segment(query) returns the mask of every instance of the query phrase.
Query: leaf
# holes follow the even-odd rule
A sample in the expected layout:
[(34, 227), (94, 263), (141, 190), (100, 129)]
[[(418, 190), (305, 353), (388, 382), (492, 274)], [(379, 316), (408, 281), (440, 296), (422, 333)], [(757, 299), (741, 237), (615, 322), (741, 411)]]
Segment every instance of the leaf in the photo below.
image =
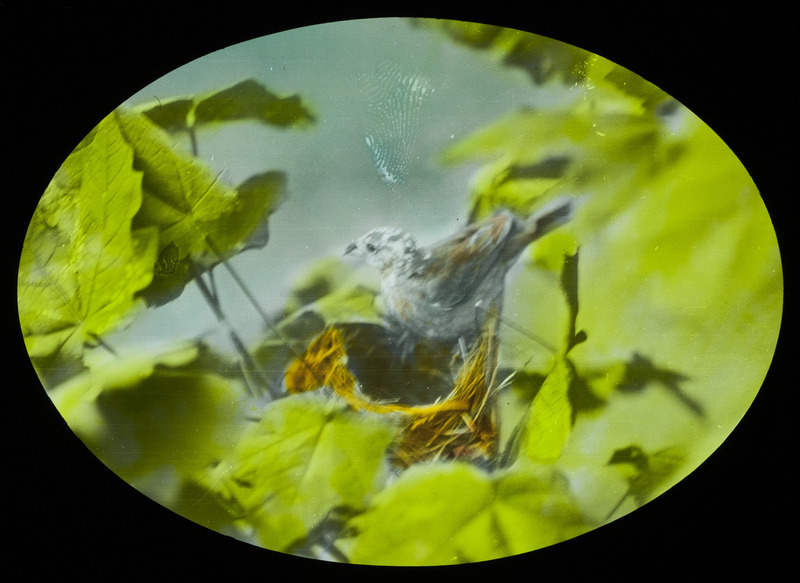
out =
[(568, 396), (570, 385), (575, 375), (572, 365), (565, 356), (558, 356), (552, 369), (548, 374), (533, 401), (524, 423), (520, 453), (528, 460), (541, 463), (553, 463), (559, 458), (569, 436), (572, 425), (572, 407)]
[(132, 219), (142, 203), (141, 173), (133, 168), (133, 152), (124, 139), (113, 115), (104, 119), (69, 156), (49, 186), (35, 212), (23, 246), (18, 283), (18, 303), (22, 328), (29, 354), (33, 357), (60, 354), (68, 356), (78, 356), (86, 343), (96, 342), (102, 335), (122, 324), (142, 304), (135, 295), (152, 281), (157, 246), (156, 233), (151, 229), (132, 229)]
[(555, 355), (553, 364), (520, 423), (515, 429), (502, 461), (503, 465), (510, 465), (521, 453), (524, 460), (540, 463), (554, 463), (559, 459), (571, 432), (574, 418), (572, 397), (583, 397), (584, 405), (588, 394), (584, 379), (577, 377), (575, 368), (568, 356), (573, 348), (587, 339), (584, 331), (577, 331), (577, 319), (580, 305), (578, 297), (578, 251), (571, 255), (562, 254), (561, 287), (566, 301), (568, 326), (560, 351)]
[(630, 72), (599, 57), (593, 57), (586, 62), (578, 83), (555, 106), (520, 109), (447, 149), (442, 156), (442, 163), (450, 164), (478, 161), (484, 163), (475, 178), (471, 201), (473, 219), (487, 216), (501, 206), (526, 216), (541, 197), (565, 193), (598, 196), (629, 188), (633, 180), (652, 177), (668, 168), (683, 155), (685, 134), (680, 124), (681, 118), (669, 96)]
[(239, 382), (215, 372), (219, 367), (217, 362), (210, 371), (203, 359), (205, 353), (201, 350), (196, 359), (183, 361), (190, 354), (178, 351), (171, 362), (166, 356), (158, 355), (152, 373), (126, 389), (106, 387), (97, 398), (97, 406), (104, 422), (101, 433), (102, 439), (92, 445), (94, 453), (125, 480), (132, 481), (165, 468), (175, 471), (182, 481), (187, 481), (231, 450), (246, 426), (241, 413), (245, 390)]
[[(252, 213), (263, 212), (262, 206), (269, 215), (286, 199), (286, 186), (287, 180), (285, 174), (279, 171), (267, 171), (250, 177), (236, 188), (238, 199), (242, 202), (230, 216), (227, 222), (247, 222), (252, 219)], [(241, 239), (237, 233), (233, 234), (234, 240), (226, 240), (226, 235), (230, 234), (233, 230), (217, 234), (214, 238), (215, 244), (223, 248), (236, 248), (237, 252), (265, 247), (269, 239), (268, 221), (262, 220), (250, 232), (245, 239)]]
[(191, 98), (178, 98), (170, 100), (164, 101), (159, 100), (157, 104), (149, 104), (142, 109), (141, 113), (148, 117), (152, 122), (169, 132), (186, 131), (189, 127), (189, 117), (195, 106), (195, 100)]
[(247, 120), (274, 126), (285, 127), (304, 125), (314, 121), (314, 116), (297, 95), (281, 98), (253, 79), (247, 79), (232, 86), (212, 93), (193, 97), (179, 98), (142, 107), (140, 111), (152, 121), (169, 132), (185, 131), (198, 126)]
[(505, 64), (520, 68), (528, 74), (535, 83), (540, 84), (555, 80), (568, 85), (583, 79), (585, 63), (592, 55), (579, 48), (542, 36), (529, 34), (521, 31), (492, 25), (446, 20), (433, 20), (426, 24), (442, 31), (458, 42), (477, 49), (485, 50), (498, 54)]
[(249, 79), (217, 92), (206, 98), (198, 100), (195, 112), (195, 119), (197, 123), (223, 122), (247, 119), (280, 126), (289, 126), (314, 121), (313, 115), (302, 103), (298, 96), (280, 98), (255, 80)]
[(556, 543), (580, 534), (585, 528), (563, 481), (554, 474), (521, 469), (495, 474), (488, 474), (466, 463), (456, 462), (417, 465), (408, 470), (377, 496), (367, 512), (353, 519), (349, 524), (357, 533), (349, 553), (351, 561), (360, 564), (404, 566), (425, 566), (484, 561), (526, 552)]
[(162, 269), (145, 297), (152, 303), (160, 303), (178, 295), (192, 275), (191, 265), (208, 268), (245, 249), (264, 246), (268, 240), (267, 219), (283, 199), (285, 191), (285, 176), (279, 172), (268, 172), (252, 177), (236, 189), (225, 184), (201, 161), (178, 152), (171, 147), (166, 136), (142, 115), (119, 110), (116, 115), (123, 134), (134, 150), (136, 167), (143, 172), (143, 196), (141, 208), (135, 218), (135, 224), (140, 227), (155, 227), (159, 233), (158, 265), (169, 265), (169, 270)]
[(344, 322), (359, 322), (379, 324), (383, 322), (376, 305), (376, 291), (364, 282), (358, 273), (346, 268), (341, 258), (329, 257), (318, 261), (305, 271), (301, 277), (294, 284), (286, 309), (287, 313), (300, 313), (310, 311), (319, 316), (331, 326)]
[(161, 343), (152, 343), (145, 346), (129, 348), (123, 357), (113, 354), (102, 348), (97, 348), (86, 353), (84, 360), (88, 368), (49, 391), (49, 395), (59, 412), (74, 432), (84, 439), (99, 442), (105, 423), (97, 406), (97, 399), (104, 391), (134, 388), (152, 374), (157, 366), (176, 367), (195, 360), (199, 352), (199, 346), (192, 342), (182, 342), (165, 346)]
[(690, 379), (685, 375), (670, 369), (657, 366), (648, 358), (635, 352), (625, 364), (625, 375), (619, 379), (617, 389), (621, 391), (640, 391), (648, 384), (652, 383), (659, 384), (683, 403), (691, 412), (700, 417), (704, 416), (704, 410), (702, 404), (683, 391), (682, 386)]
[(50, 397), (70, 427), (93, 453), (117, 475), (161, 504), (203, 523), (222, 513), (219, 505), (204, 493), (189, 500), (195, 475), (230, 451), (246, 425), (241, 414), (242, 384), (212, 372), (222, 367), (213, 353), (195, 341), (166, 341), (127, 346), (118, 356), (100, 348), (88, 352), (84, 360), (89, 368), (47, 391)]
[(630, 488), (609, 515), (611, 517), (628, 497), (632, 497), (637, 507), (644, 505), (666, 489), (669, 480), (686, 461), (686, 451), (681, 447), (666, 447), (648, 455), (639, 445), (633, 445), (615, 450), (607, 464), (616, 467), (625, 475)]
[[(605, 383), (606, 388), (660, 384), (682, 401), (668, 419), (663, 408), (671, 403), (658, 400), (658, 390), (636, 396), (656, 398), (651, 409), (637, 411), (637, 421), (644, 432), (667, 426), (683, 427), (682, 415), (703, 416), (705, 429), (681, 430), (698, 442), (707, 439), (699, 450), (711, 452), (751, 404), (774, 354), (782, 314), (783, 286), (780, 254), (773, 225), (755, 184), (725, 143), (707, 126), (687, 113), (682, 131), (685, 136), (684, 152), (669, 171), (632, 180), (628, 188), (591, 200), (593, 222), (586, 225), (595, 233), (581, 248), (581, 281), (604, 282), (583, 288), (581, 300), (581, 326), (592, 332), (592, 339), (570, 353), (580, 371), (594, 370), (601, 379), (604, 368), (624, 366), (619, 382)], [(677, 437), (666, 433), (662, 442), (674, 443)], [(710, 435), (707, 428), (726, 428)], [(626, 434), (625, 441), (644, 438)], [(627, 395), (615, 394), (614, 400)]]
[(328, 400), (315, 393), (291, 396), (272, 403), (265, 411), (261, 420), (246, 433), (229, 459), (222, 460), (217, 469), (205, 477), (207, 485), (225, 499), (255, 526), (261, 543), (269, 549), (284, 550), (302, 538), (334, 508), (343, 505), (355, 508), (363, 507), (380, 486), (384, 468), (384, 453), (393, 438), (395, 430), (391, 422), (378, 416), (348, 410), (340, 400)]

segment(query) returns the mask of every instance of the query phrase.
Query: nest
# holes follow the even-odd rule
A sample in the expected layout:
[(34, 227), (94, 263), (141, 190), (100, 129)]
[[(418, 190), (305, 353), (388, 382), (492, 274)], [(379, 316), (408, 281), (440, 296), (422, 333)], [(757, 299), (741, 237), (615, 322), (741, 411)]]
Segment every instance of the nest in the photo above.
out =
[(304, 353), (292, 361), (286, 371), (284, 379), (287, 390), (290, 394), (326, 389), (342, 398), (355, 410), (399, 417), (401, 427), (392, 449), (393, 462), (405, 468), (419, 462), (434, 459), (492, 459), (497, 434), (494, 392), (497, 364), (496, 318), (488, 318), (483, 330), (453, 374), (446, 371), (451, 380), (449, 394), (428, 404), (407, 404), (374, 398), (358, 379), (358, 375), (348, 367), (348, 332), (346, 328), (330, 326), (314, 339)]

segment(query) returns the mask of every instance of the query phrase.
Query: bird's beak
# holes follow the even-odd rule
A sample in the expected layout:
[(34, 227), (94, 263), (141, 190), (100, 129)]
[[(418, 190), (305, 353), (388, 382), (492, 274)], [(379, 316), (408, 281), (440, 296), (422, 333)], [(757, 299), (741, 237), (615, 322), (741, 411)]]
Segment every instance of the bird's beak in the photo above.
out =
[(347, 255), (354, 251), (357, 247), (356, 243), (354, 242), (350, 244), (349, 244), (344, 253), (344, 255)]

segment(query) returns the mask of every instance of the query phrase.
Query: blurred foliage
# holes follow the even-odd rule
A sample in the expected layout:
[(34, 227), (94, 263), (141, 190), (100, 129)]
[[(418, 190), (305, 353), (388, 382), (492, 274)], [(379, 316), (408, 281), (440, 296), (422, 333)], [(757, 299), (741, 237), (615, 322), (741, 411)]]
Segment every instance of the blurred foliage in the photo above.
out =
[(524, 433), (522, 451), (528, 460), (543, 463), (551, 463), (557, 461), (569, 435), (572, 423), (572, 413), (568, 395), (569, 388), (574, 374), (569, 363), (563, 356), (556, 360), (552, 370), (547, 376), (532, 402), (529, 415), (525, 420), (523, 429)]
[(440, 565), (496, 559), (547, 546), (582, 533), (586, 529), (561, 477), (547, 471), (530, 467), (520, 467), (497, 473), (488, 473), (462, 462), (417, 465), (410, 469), (376, 496), (369, 510), (351, 521), (356, 534), (353, 541), (342, 541), (354, 562), (385, 565)]
[(105, 120), (82, 141), (60, 169), (44, 194), (31, 221), (22, 252), (18, 282), (18, 302), (21, 326), (29, 353), (33, 358), (62, 353), (70, 358), (80, 354), (85, 344), (93, 342), (119, 325), (142, 304), (136, 295), (151, 283), (159, 238), (153, 228), (133, 228), (131, 221), (141, 205), (143, 196), (142, 174), (133, 167), (134, 152), (113, 117)]
[(176, 98), (142, 105), (137, 109), (154, 123), (171, 133), (188, 132), (196, 128), (211, 124), (229, 123), (235, 121), (248, 121), (286, 128), (304, 126), (314, 122), (315, 118), (312, 112), (298, 96), (280, 97), (253, 79), (247, 79), (232, 86), (203, 95)]
[(274, 402), (242, 437), (229, 456), (224, 458), (202, 478), (204, 484), (229, 505), (234, 516), (254, 527), (261, 543), (268, 548), (285, 550), (307, 535), (314, 525), (334, 508), (344, 505), (353, 508), (364, 508), (370, 496), (381, 487), (385, 472), (384, 455), (395, 431), (390, 419), (348, 409), (344, 402), (311, 393), (304, 395), (294, 395)]
[(230, 362), (196, 341), (165, 341), (128, 347), (123, 355), (115, 355), (102, 348), (92, 349), (85, 356), (86, 369), (49, 390), (52, 400), (71, 428), (93, 453), (123, 479), (158, 502), (202, 524), (221, 527), (230, 522), (225, 508), (197, 486), (196, 475), (204, 470), (211, 461), (225, 455), (244, 432), (245, 393), (242, 381), (229, 373)]
[(104, 119), (70, 154), (47, 189), (33, 216), (23, 248), (18, 281), (18, 300), (22, 329), (31, 357), (79, 357), (85, 345), (95, 343), (143, 307), (142, 299), (158, 305), (178, 296), (189, 281), (200, 272), (245, 249), (264, 246), (268, 240), (267, 218), (283, 199), (286, 178), (280, 172), (268, 172), (251, 177), (237, 189), (224, 185), (205, 163), (172, 147), (167, 136), (140, 114), (119, 109)]
[(411, 22), (416, 26), (433, 28), (442, 31), (455, 41), (473, 48), (488, 51), (497, 56), (504, 65), (521, 68), (531, 79), (533, 83), (540, 85), (550, 81), (556, 81), (563, 84), (574, 84), (582, 81), (585, 77), (584, 70), (585, 64), (593, 55), (585, 51), (546, 37), (527, 33), (523, 31), (491, 25), (471, 22), (440, 20), (415, 20)]
[(175, 150), (165, 135), (142, 115), (127, 112), (115, 115), (122, 132), (135, 149), (135, 167), (142, 172), (143, 199), (132, 225), (137, 228), (155, 227), (159, 234), (159, 265), (153, 283), (143, 294), (150, 304), (161, 304), (179, 295), (198, 270), (205, 270), (241, 251), (265, 246), (268, 240), (268, 218), (284, 197), (286, 179), (282, 173), (273, 171), (251, 177), (237, 188), (226, 185), (199, 159)]
[[(714, 131), (666, 93), (631, 72), (600, 57), (539, 37), (472, 24), (431, 21), (427, 24), (475, 50), (527, 71), (550, 96), (509, 114), (450, 147), (442, 155), (443, 164), (477, 164), (469, 205), (476, 220), (503, 206), (526, 216), (542, 200), (569, 193), (584, 201), (571, 227), (533, 247), (531, 257), (537, 267), (554, 268), (553, 247), (570, 252), (569, 234), (580, 249), (579, 284), (573, 288), (576, 329), (586, 335), (569, 352), (570, 385), (567, 391), (574, 424), (555, 465), (574, 478), (574, 484), (594, 483), (593, 492), (582, 491), (584, 509), (597, 521), (605, 517), (596, 507), (617, 502), (596, 492), (630, 491), (634, 506), (644, 504), (683, 477), (716, 448), (746, 411), (763, 379), (775, 348), (782, 312), (782, 273), (778, 246), (768, 213), (748, 172)], [(670, 470), (638, 469), (631, 474), (632, 464), (614, 463), (613, 468), (628, 467), (626, 482), (604, 465), (614, 452), (632, 447), (642, 451), (681, 452), (680, 463), (655, 464)], [(550, 329), (557, 306), (540, 293), (535, 301), (515, 303), (516, 325), (542, 333)], [(544, 389), (529, 388), (522, 380), (542, 379), (541, 366), (514, 380), (508, 409), (505, 418), (532, 418), (524, 403), (537, 400)], [(508, 295), (528, 298), (539, 279), (525, 272), (512, 282)], [(548, 75), (548, 63), (558, 62), (562, 68)], [(675, 458), (654, 453), (649, 459)]]
[[(772, 356), (781, 319), (782, 277), (777, 241), (764, 205), (747, 171), (713, 131), (665, 93), (625, 69), (589, 53), (542, 37), (490, 26), (444, 21), (413, 21), (529, 75), (531, 104), (489, 124), (442, 152), (441, 164), (477, 166), (467, 202), (472, 220), (479, 220), (503, 206), (525, 217), (554, 196), (570, 195), (581, 201), (574, 222), (535, 243), (509, 280), (505, 309), (466, 352), (419, 341), (409, 353), (403, 332), (386, 326), (375, 281), (331, 258), (310, 265), (256, 343), (245, 347), (227, 322), (209, 274), (239, 252), (268, 245), (270, 216), (285, 198), (286, 178), (279, 170), (264, 171), (235, 186), (225, 185), (197, 155), (197, 129), (212, 123), (253, 123), (285, 128), (308, 126), (315, 118), (298, 96), (280, 97), (251, 79), (205, 95), (182, 97), (110, 114), (83, 140), (59, 170), (36, 209), (23, 249), (18, 280), (20, 321), (30, 355), (55, 405), (82, 440), (114, 471), (158, 501), (201, 524), (275, 550), (368, 564), (429, 565), (486, 560), (534, 550), (580, 534), (649, 501), (686, 475), (719, 445), (750, 405)], [(143, 310), (167, 304), (194, 282), (237, 347), (237, 356), (218, 354), (199, 339), (132, 345), (109, 340)], [(192, 153), (175, 146), (176, 135), (189, 133)], [(559, 99), (537, 100), (540, 89), (558, 92)]]
[(609, 517), (613, 515), (630, 496), (636, 505), (640, 506), (652, 499), (653, 495), (657, 490), (685, 462), (686, 453), (682, 447), (670, 447), (648, 454), (639, 446), (633, 445), (614, 451), (608, 464), (619, 468), (629, 484), (629, 488), (616, 507), (610, 512)]

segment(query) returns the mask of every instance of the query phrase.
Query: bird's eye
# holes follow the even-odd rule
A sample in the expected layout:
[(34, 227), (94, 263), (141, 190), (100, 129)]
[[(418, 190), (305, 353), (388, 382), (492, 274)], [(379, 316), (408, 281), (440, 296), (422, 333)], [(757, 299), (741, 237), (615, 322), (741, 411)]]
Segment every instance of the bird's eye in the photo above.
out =
[(376, 248), (372, 243), (367, 243), (366, 246), (367, 251), (371, 253), (375, 252)]

